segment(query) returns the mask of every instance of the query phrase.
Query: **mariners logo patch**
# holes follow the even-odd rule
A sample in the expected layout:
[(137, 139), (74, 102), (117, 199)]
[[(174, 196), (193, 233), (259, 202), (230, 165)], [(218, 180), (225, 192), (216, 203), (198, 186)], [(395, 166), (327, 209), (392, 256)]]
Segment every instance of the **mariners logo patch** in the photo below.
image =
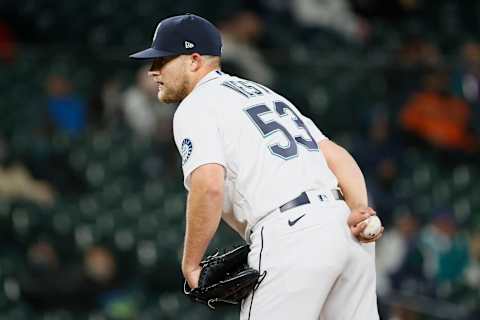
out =
[(182, 165), (185, 165), (186, 161), (187, 162), (191, 155), (193, 150), (193, 145), (191, 140), (187, 138), (185, 138), (182, 142), (181, 149)]

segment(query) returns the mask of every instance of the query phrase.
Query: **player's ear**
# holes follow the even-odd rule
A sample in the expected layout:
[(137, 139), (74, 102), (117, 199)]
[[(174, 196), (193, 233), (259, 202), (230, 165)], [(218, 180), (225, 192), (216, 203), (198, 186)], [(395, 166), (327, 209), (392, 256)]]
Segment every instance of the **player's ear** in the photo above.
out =
[(189, 68), (191, 72), (194, 72), (201, 68), (201, 67), (203, 63), (203, 58), (200, 54), (196, 53), (194, 53), (190, 55)]

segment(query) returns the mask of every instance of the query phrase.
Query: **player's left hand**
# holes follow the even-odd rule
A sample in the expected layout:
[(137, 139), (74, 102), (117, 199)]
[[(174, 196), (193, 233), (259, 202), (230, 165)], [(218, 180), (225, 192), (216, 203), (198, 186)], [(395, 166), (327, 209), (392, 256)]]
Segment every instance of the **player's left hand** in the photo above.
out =
[(384, 229), (383, 227), (378, 235), (373, 238), (366, 238), (362, 236), (362, 232), (368, 224), (361, 222), (365, 221), (369, 217), (376, 214), (376, 213), (372, 208), (368, 207), (360, 207), (352, 209), (347, 221), (349, 227), (352, 233), (357, 239), (359, 241), (363, 243), (375, 242), (383, 235)]
[(198, 287), (199, 277), (200, 277), (200, 273), (202, 269), (200, 266), (199, 266), (192, 269), (188, 269), (183, 272), (185, 279), (187, 282), (190, 288), (193, 289)]

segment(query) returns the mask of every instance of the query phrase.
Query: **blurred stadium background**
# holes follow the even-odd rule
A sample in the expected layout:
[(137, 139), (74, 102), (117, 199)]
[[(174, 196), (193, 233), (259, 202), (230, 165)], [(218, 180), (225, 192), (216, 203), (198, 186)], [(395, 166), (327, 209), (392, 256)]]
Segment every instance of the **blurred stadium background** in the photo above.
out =
[[(184, 223), (184, 201), (180, 165), (171, 134), (171, 118), (176, 106), (159, 104), (155, 98), (155, 90), (144, 76), (146, 69), (127, 59), (127, 55), (150, 43), (155, 25), (164, 17), (189, 12), (208, 17), (220, 27), (224, 38), (224, 70), (265, 83), (289, 98), (329, 136), (352, 152), (366, 174), (371, 201), (386, 226), (386, 233), (377, 246), (378, 295), (382, 319), (480, 319), (480, 170), (479, 166), (480, 110), (480, 2), (473, 0), (258, 0), (254, 1), (144, 0), (88, 0), (80, 1), (0, 0), (0, 319), (98, 320), (109, 319), (238, 319), (236, 307), (212, 313), (203, 306), (191, 304), (182, 294), (182, 279), (179, 269)], [(214, 248), (241, 241), (222, 225), (222, 233), (215, 239)]]

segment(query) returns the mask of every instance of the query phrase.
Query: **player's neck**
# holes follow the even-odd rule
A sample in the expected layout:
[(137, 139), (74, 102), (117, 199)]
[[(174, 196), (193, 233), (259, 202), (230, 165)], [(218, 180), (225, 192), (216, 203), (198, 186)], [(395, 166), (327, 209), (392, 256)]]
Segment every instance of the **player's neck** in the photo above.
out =
[(193, 81), (191, 81), (191, 87), (189, 88), (189, 92), (193, 91), (193, 90), (197, 85), (205, 76), (211, 72), (216, 70), (220, 70), (220, 67), (216, 65), (212, 65), (210, 66), (206, 66), (198, 71), (195, 75), (193, 79)]

